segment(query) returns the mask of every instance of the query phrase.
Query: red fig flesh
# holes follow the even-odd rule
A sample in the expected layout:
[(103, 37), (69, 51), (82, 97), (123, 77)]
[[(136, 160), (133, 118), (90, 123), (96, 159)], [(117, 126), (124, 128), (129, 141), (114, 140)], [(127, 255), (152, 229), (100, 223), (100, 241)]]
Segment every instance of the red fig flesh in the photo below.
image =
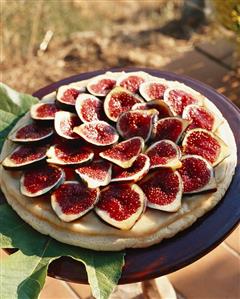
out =
[(110, 149), (107, 149), (107, 150), (100, 153), (99, 156), (123, 168), (127, 168), (131, 167), (134, 162), (137, 158), (141, 152), (144, 146), (144, 140), (140, 137), (135, 137), (128, 140), (121, 142)]
[(150, 168), (167, 167), (169, 167), (175, 169), (179, 168), (182, 165), (180, 161), (181, 156), (181, 152), (179, 147), (173, 142), (169, 140), (162, 140), (153, 144), (149, 147), (145, 153), (150, 159)]
[(73, 84), (69, 85), (64, 85), (59, 88), (57, 92), (57, 101), (62, 104), (72, 106), (74, 106), (77, 98), (79, 94), (85, 91), (85, 88), (83, 87), (79, 87)]
[(122, 230), (129, 230), (141, 216), (145, 209), (146, 203), (146, 198), (143, 192), (140, 187), (135, 184), (112, 184), (107, 187), (101, 191), (99, 201), (95, 207), (95, 211), (99, 217), (109, 224), (113, 226)]
[(163, 97), (164, 93), (168, 86), (167, 85), (167, 81), (163, 79), (161, 80), (158, 81), (160, 82), (152, 81), (146, 82), (140, 85), (139, 91), (140, 93), (146, 101), (149, 101), (163, 99)]
[(80, 124), (80, 122), (79, 117), (75, 114), (65, 111), (60, 111), (55, 114), (54, 125), (56, 131), (58, 135), (64, 138), (69, 139), (78, 139), (80, 138), (78, 134), (77, 134), (73, 131), (74, 127), (75, 127)]
[(83, 138), (83, 139), (92, 144), (100, 146), (105, 146), (113, 144), (117, 142), (119, 137), (118, 133), (117, 132), (114, 127), (113, 127), (106, 122), (104, 121), (91, 121), (93, 122), (86, 123), (74, 128), (74, 132)]
[(110, 77), (106, 75), (100, 75), (91, 80), (87, 86), (88, 91), (93, 95), (96, 96), (105, 96), (114, 88), (116, 84), (116, 80), (115, 80)]
[(158, 117), (159, 119), (162, 118), (173, 116), (173, 114), (168, 106), (164, 101), (160, 100), (155, 100), (145, 103), (139, 103), (135, 104), (132, 108), (132, 110), (143, 110), (154, 109), (158, 111)]
[(56, 107), (55, 103), (37, 103), (31, 107), (30, 113), (32, 118), (36, 120), (54, 120), (55, 114), (55, 113), (60, 110)]
[(161, 168), (146, 176), (139, 184), (145, 194), (147, 198), (147, 206), (151, 208), (169, 212), (175, 212), (180, 208), (183, 189), (182, 179), (178, 172), (168, 168), (165, 169)]
[(140, 154), (134, 162), (132, 166), (130, 168), (124, 169), (116, 165), (113, 165), (113, 171), (112, 178), (111, 182), (128, 181), (136, 182), (138, 181), (148, 173), (150, 165), (150, 162), (149, 157), (143, 154)]
[(213, 169), (210, 163), (205, 159), (199, 156), (195, 155), (187, 155), (182, 157), (182, 166), (179, 170), (179, 172), (181, 176), (183, 181), (183, 185), (184, 193), (197, 193), (203, 191), (216, 189), (216, 182), (214, 178), (214, 174)]
[(65, 222), (69, 222), (77, 219), (81, 217), (91, 210), (94, 206), (98, 200), (99, 194), (99, 189), (92, 189), (88, 188), (83, 184), (76, 181), (66, 181), (64, 184), (60, 185), (60, 187), (54, 191), (51, 197), (51, 204), (53, 209), (59, 218)]
[(142, 84), (145, 80), (142, 76), (138, 75), (130, 74), (124, 74), (118, 79), (117, 84), (118, 85), (128, 90), (133, 93), (136, 93), (138, 91), (140, 84)]

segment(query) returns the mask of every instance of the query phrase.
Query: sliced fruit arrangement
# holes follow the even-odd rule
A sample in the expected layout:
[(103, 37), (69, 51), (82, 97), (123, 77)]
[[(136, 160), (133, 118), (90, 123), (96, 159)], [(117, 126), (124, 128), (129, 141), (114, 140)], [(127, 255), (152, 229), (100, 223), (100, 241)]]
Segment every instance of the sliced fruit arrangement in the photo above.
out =
[(70, 112), (64, 111), (58, 111), (55, 115), (54, 124), (55, 130), (58, 135), (64, 138), (69, 139), (78, 139), (80, 138), (78, 134), (77, 134), (73, 131), (74, 127), (78, 126), (80, 123), (79, 117), (75, 114)]
[(106, 161), (102, 160), (96, 160), (98, 161), (94, 161), (89, 165), (83, 166), (76, 169), (75, 171), (80, 177), (87, 185), (90, 188), (96, 188), (101, 186), (105, 186), (109, 184), (111, 180), (112, 172), (112, 164)]
[(162, 167), (169, 167), (175, 169), (180, 168), (182, 165), (181, 160), (180, 162), (181, 156), (181, 151), (178, 145), (177, 145), (173, 142), (169, 140), (160, 140), (149, 147), (145, 153), (150, 159), (150, 169)]
[(15, 142), (24, 143), (34, 142), (38, 142), (48, 138), (52, 135), (53, 135), (54, 131), (50, 126), (46, 126), (40, 125), (36, 123), (31, 123), (20, 128), (16, 131), (12, 133), (9, 137), (9, 139)]
[(87, 86), (87, 89), (92, 95), (102, 97), (106, 96), (115, 86), (116, 84), (116, 80), (105, 74), (106, 75), (100, 75), (96, 77), (91, 80), (90, 81)]
[(143, 99), (127, 90), (127, 89), (120, 87), (115, 87), (106, 97), (104, 103), (104, 109), (105, 113), (110, 120), (114, 122), (116, 122), (120, 114), (131, 109), (132, 108), (134, 104), (138, 103), (143, 102)]
[(113, 226), (122, 230), (129, 230), (135, 223), (140, 217), (144, 211), (146, 206), (146, 196), (138, 185), (134, 184), (112, 184), (105, 188), (101, 191), (99, 201), (95, 207), (95, 211), (100, 218), (109, 224)]
[(220, 125), (222, 121), (218, 116), (213, 114), (212, 112), (205, 108), (197, 105), (189, 105), (184, 108), (182, 115), (183, 119), (185, 119), (191, 121), (191, 123), (188, 128), (188, 129), (201, 128), (211, 131), (215, 131)]
[(20, 181), (20, 192), (27, 197), (38, 197), (49, 193), (52, 209), (61, 220), (67, 222), (74, 221), (93, 209), (100, 218), (108, 224), (118, 229), (127, 230), (131, 229), (145, 211), (146, 206), (152, 209), (173, 213), (180, 209), (183, 193), (214, 192), (217, 186), (214, 176), (214, 167), (226, 158), (229, 153), (227, 146), (215, 133), (223, 120), (203, 105), (205, 98), (196, 91), (179, 83), (153, 77), (143, 72), (121, 73), (118, 77), (111, 72), (91, 79), (88, 84), (84, 81), (60, 87), (57, 92), (56, 100), (50, 100), (33, 105), (29, 113), (32, 121), (10, 134), (9, 140), (22, 143), (0, 163), (8, 171), (23, 170)]
[(168, 87), (168, 82), (164, 79), (157, 79), (159, 80), (148, 81), (141, 84), (139, 88), (139, 91), (143, 98), (147, 101), (149, 101), (163, 99), (164, 93), (165, 91)]
[(75, 220), (81, 217), (91, 210), (94, 206), (98, 200), (99, 194), (99, 189), (96, 188), (94, 189), (87, 188), (86, 186), (76, 181), (66, 181), (56, 190), (55, 190), (51, 196), (51, 204), (53, 209), (61, 220), (68, 222)]
[(125, 139), (131, 138), (135, 136), (139, 136), (141, 137), (146, 141), (150, 138), (154, 121), (158, 115), (158, 111), (154, 109), (149, 109), (151, 110), (142, 110), (128, 111), (121, 114), (118, 119), (116, 127), (120, 135)]
[(63, 108), (67, 108), (67, 106), (75, 106), (75, 103), (77, 98), (79, 94), (84, 92), (85, 91), (85, 87), (80, 87), (74, 84), (69, 84), (71, 85), (65, 85), (58, 88), (56, 98), (58, 104)]
[(162, 118), (173, 116), (173, 114), (170, 109), (168, 105), (162, 100), (153, 100), (146, 103), (136, 103), (132, 108), (132, 110), (143, 110), (154, 109), (158, 111), (158, 117), (159, 119)]
[(30, 112), (32, 119), (39, 120), (54, 120), (55, 116), (55, 113), (60, 110), (59, 109), (56, 105), (55, 103), (38, 103), (34, 105), (31, 108)]
[(181, 176), (183, 181), (183, 187), (184, 193), (196, 193), (209, 190), (213, 190), (217, 188), (216, 182), (214, 177), (214, 173), (212, 165), (205, 159), (200, 156), (194, 155), (187, 155), (182, 157), (182, 167), (178, 170)]
[(196, 104), (200, 106), (204, 103), (203, 102), (204, 97), (200, 94), (187, 87), (186, 88), (182, 87), (178, 87), (178, 84), (176, 87), (172, 87), (167, 89), (164, 93), (164, 100), (169, 106), (174, 114), (174, 115), (178, 115), (181, 116), (185, 107), (191, 104)]
[(141, 73), (137, 72), (139, 73), (124, 73), (117, 81), (117, 86), (120, 86), (128, 90), (133, 93), (137, 93), (139, 89), (139, 86), (147, 79), (148, 75), (145, 73)]
[(127, 168), (131, 167), (143, 149), (144, 145), (144, 140), (140, 137), (135, 137), (119, 143), (111, 148), (104, 151), (99, 154), (102, 158), (107, 160), (123, 168)]
[(136, 182), (140, 180), (148, 173), (150, 166), (150, 161), (149, 157), (143, 154), (140, 154), (134, 162), (130, 168), (125, 169), (116, 165), (113, 165), (112, 177), (111, 182), (129, 181)]
[(93, 159), (94, 155), (93, 151), (89, 148), (85, 146), (81, 146), (77, 145), (73, 146), (72, 145), (65, 142), (66, 143), (60, 143), (52, 146), (48, 149), (47, 154), (47, 162), (50, 163), (60, 165), (71, 165), (82, 164), (88, 162), (89, 162)]
[(227, 145), (217, 136), (213, 133), (204, 129), (194, 129), (187, 132), (182, 143), (183, 149), (184, 154), (189, 154), (198, 155), (204, 158), (210, 162), (214, 167), (218, 164), (223, 160), (229, 155), (229, 151)]
[(176, 143), (178, 143), (183, 133), (186, 129), (190, 123), (190, 122), (179, 117), (169, 117), (161, 119), (156, 123), (155, 124), (152, 133), (152, 139), (155, 141), (166, 139), (170, 140)]
[(10, 155), (3, 160), (2, 164), (4, 168), (14, 169), (18, 169), (34, 164), (43, 160), (46, 158), (46, 153), (48, 146), (41, 146), (21, 145), (23, 146), (18, 146)]
[(179, 173), (169, 168), (163, 169), (165, 168), (159, 168), (159, 169), (146, 176), (140, 183), (139, 185), (145, 194), (147, 198), (147, 205), (148, 207), (164, 211), (172, 212), (176, 211), (180, 208), (181, 204), (181, 200), (183, 191), (183, 186), (181, 177)]
[(92, 144), (99, 146), (105, 146), (113, 144), (117, 142), (119, 137), (119, 136), (115, 128), (104, 121), (91, 121), (93, 122), (85, 123), (75, 128), (74, 127), (73, 132), (80, 136), (86, 141)]
[(77, 97), (75, 106), (76, 110), (77, 113), (82, 122), (88, 122), (100, 120), (103, 116), (103, 102), (96, 97), (95, 96), (84, 93), (82, 93)]
[(23, 195), (25, 195), (29, 197), (35, 197), (43, 195), (59, 185), (64, 179), (65, 175), (64, 171), (60, 168), (55, 166), (49, 165), (45, 165), (45, 166), (28, 170), (24, 172), (20, 180), (20, 190)]

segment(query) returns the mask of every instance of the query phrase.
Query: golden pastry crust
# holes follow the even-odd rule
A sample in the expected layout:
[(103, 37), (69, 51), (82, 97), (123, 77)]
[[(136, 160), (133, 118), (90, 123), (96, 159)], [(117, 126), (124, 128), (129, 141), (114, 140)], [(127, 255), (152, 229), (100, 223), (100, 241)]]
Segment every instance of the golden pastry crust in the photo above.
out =
[[(182, 200), (182, 206), (176, 213), (169, 213), (151, 209), (147, 210), (130, 231), (122, 231), (112, 227), (102, 222), (93, 211), (73, 222), (67, 223), (60, 220), (53, 211), (50, 203), (40, 198), (36, 199), (23, 196), (19, 190), (19, 179), (22, 172), (14, 171), (6, 171), (1, 165), (0, 174), (0, 178), (1, 188), (8, 202), (21, 218), (38, 231), (64, 243), (70, 244), (90, 249), (108, 251), (112, 250), (115, 251), (127, 248), (147, 247), (153, 244), (159, 243), (162, 239), (172, 237), (179, 232), (190, 226), (200, 217), (215, 206), (222, 198), (228, 188), (233, 177), (237, 161), (237, 150), (233, 134), (226, 119), (224, 119), (220, 112), (214, 104), (207, 99), (204, 99), (204, 106), (222, 118), (223, 122), (215, 133), (229, 145), (230, 155), (214, 169), (218, 187), (216, 192), (184, 196)], [(9, 140), (5, 140), (1, 155), (1, 160), (9, 154), (17, 146)], [(14, 127), (13, 131), (30, 121), (30, 117), (28, 112)], [(54, 97), (54, 93), (45, 97), (48, 100)], [(112, 77), (117, 77), (122, 73), (113, 73)], [(88, 81), (81, 81), (78, 85), (85, 85)]]

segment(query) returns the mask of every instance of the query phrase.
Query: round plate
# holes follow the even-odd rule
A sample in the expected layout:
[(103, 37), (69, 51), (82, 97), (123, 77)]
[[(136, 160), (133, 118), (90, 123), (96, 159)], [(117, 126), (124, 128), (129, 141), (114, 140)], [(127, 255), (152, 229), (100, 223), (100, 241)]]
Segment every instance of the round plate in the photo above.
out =
[[(122, 276), (119, 282), (121, 284), (136, 282), (154, 278), (170, 273), (190, 264), (200, 258), (213, 249), (226, 238), (239, 222), (240, 216), (239, 196), (240, 190), (240, 110), (226, 98), (222, 95), (218, 93), (212, 88), (196, 80), (183, 76), (168, 72), (141, 68), (127, 68), (123, 69), (107, 69), (110, 71), (145, 71), (154, 76), (164, 78), (168, 80), (175, 80), (182, 82), (203, 94), (213, 102), (219, 109), (228, 121), (236, 139), (238, 150), (238, 161), (234, 177), (230, 186), (221, 202), (212, 210), (199, 219), (190, 227), (172, 238), (150, 247), (141, 249), (128, 249), (125, 260), (125, 265), (123, 269)], [(57, 278), (69, 281), (87, 284), (87, 275), (84, 267), (81, 263), (68, 258), (63, 257), (51, 263), (47, 275)], [(35, 92), (33, 95), (40, 98), (56, 90), (59, 86), (73, 82), (84, 80), (103, 73), (108, 70), (102, 70), (77, 75), (54, 83)]]

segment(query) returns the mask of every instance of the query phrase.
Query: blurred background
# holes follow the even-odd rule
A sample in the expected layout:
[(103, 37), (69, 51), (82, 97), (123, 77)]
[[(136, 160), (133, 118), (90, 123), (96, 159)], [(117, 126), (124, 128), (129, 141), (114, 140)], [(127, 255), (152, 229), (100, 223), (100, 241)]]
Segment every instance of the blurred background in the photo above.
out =
[(77, 73), (104, 68), (134, 66), (141, 66), (172, 71), (192, 76), (209, 84), (232, 99), (236, 104), (240, 105), (238, 93), (240, 72), (238, 62), (239, 58), (240, 28), (240, 0), (139, 0), (108, 0), (102, 1), (88, 0), (1, 0), (1, 23), (3, 30), (1, 34), (1, 65), (3, 81), (18, 90), (30, 93), (50, 83)]

